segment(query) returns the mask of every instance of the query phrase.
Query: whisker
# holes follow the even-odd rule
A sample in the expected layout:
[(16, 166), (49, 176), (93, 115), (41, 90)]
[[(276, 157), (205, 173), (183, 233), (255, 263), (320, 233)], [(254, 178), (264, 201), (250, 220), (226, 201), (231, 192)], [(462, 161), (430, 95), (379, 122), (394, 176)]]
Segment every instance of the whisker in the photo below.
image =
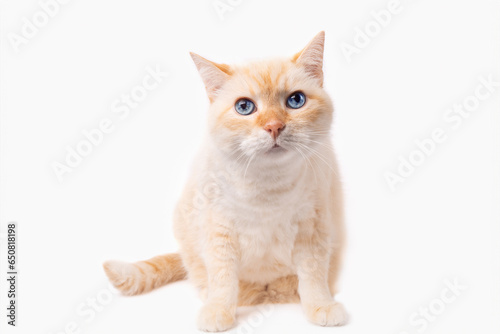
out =
[(245, 169), (244, 174), (244, 183), (246, 179), (246, 175), (248, 168), (250, 165), (253, 159), (256, 155), (256, 153), (254, 153), (248, 160), (248, 162)]
[(291, 147), (297, 148), (296, 149), (302, 157), (310, 166), (314, 174), (316, 184), (318, 182), (317, 175), (316, 171), (310, 160), (298, 147), (294, 146)]
[(310, 139), (309, 140), (309, 141), (322, 145), (327, 148), (332, 149), (333, 149), (333, 146), (331, 144), (327, 143), (325, 143), (317, 141)]
[(324, 156), (323, 156), (317, 151), (311, 147), (307, 147), (306, 145), (300, 143), (296, 143), (301, 146), (303, 146), (302, 147), (318, 157), (337, 177), (338, 175), (337, 171), (333, 169), (327, 161), (326, 161)]

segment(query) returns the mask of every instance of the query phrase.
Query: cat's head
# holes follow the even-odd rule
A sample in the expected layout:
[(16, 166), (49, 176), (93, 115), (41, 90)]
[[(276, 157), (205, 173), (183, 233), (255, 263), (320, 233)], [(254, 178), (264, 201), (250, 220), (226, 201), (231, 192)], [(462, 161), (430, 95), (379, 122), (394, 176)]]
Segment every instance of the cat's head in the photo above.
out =
[(331, 125), (333, 108), (330, 99), (323, 88), (323, 66), (324, 32), (321, 32), (300, 52), (289, 58), (263, 61), (250, 63), (243, 66), (237, 66), (215, 63), (195, 54), (191, 54), (205, 85), (210, 102), (209, 133), (216, 147), (229, 156), (237, 158), (244, 156), (264, 160), (279, 160), (309, 153), (328, 135)]

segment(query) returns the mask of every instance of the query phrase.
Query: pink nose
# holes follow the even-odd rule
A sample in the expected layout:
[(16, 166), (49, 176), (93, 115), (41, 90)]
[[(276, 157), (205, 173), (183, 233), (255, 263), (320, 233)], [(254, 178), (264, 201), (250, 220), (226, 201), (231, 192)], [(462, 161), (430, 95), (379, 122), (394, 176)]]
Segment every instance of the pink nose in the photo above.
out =
[(264, 125), (264, 130), (266, 130), (271, 136), (275, 141), (276, 139), (284, 128), (285, 128), (285, 124), (281, 121), (274, 119), (266, 123), (265, 127)]

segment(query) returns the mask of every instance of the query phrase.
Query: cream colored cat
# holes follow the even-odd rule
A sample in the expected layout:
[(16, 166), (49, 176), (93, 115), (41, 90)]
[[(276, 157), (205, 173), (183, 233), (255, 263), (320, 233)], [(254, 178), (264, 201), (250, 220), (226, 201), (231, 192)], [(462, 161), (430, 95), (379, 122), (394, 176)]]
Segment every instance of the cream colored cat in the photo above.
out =
[(207, 331), (225, 331), (234, 325), (237, 305), (300, 302), (310, 322), (325, 326), (343, 325), (347, 318), (344, 307), (333, 299), (343, 245), (343, 205), (337, 166), (330, 142), (330, 131), (333, 110), (331, 101), (323, 87), (323, 65), (324, 32), (320, 32), (301, 52), (290, 58), (256, 62), (241, 66), (216, 64), (195, 54), (191, 54), (204, 82), (210, 102), (208, 133), (176, 210), (174, 221), (174, 232), (180, 246), (179, 253), (158, 256), (147, 261), (132, 263), (113, 261), (105, 262), (104, 268), (111, 281), (123, 294), (132, 295), (148, 291), (173, 281), (187, 278), (198, 287), (205, 302), (198, 316), (198, 328)]

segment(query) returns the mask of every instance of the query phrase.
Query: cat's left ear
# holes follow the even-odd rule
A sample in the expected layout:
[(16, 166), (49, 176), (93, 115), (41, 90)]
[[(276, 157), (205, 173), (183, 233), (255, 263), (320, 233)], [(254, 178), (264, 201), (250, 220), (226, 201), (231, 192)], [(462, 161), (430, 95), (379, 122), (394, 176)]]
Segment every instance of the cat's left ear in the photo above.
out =
[(229, 66), (225, 64), (218, 64), (214, 62), (208, 60), (196, 54), (191, 52), (190, 54), (197, 68), (204, 83), (206, 88), (207, 94), (211, 102), (213, 101), (222, 87), (226, 82), (229, 78), (232, 72)]
[(325, 33), (326, 32), (322, 31), (316, 35), (303, 50), (296, 54), (292, 59), (295, 62), (305, 67), (306, 71), (313, 77), (319, 81), (321, 86), (323, 85), (323, 69), (322, 71), (323, 63), (324, 45), (325, 37)]

